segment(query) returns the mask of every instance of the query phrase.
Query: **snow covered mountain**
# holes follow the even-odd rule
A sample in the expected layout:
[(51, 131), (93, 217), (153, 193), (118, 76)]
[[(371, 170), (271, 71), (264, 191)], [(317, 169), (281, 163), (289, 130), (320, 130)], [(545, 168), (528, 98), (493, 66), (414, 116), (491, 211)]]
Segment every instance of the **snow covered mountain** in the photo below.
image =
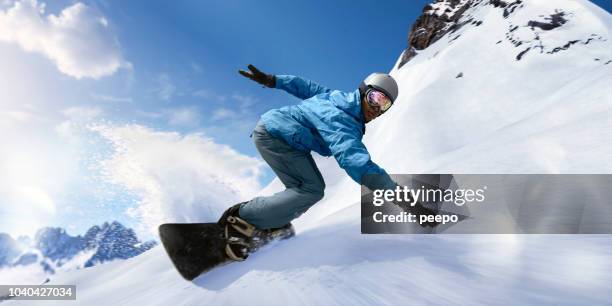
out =
[(22, 249), (18, 242), (9, 235), (5, 233), (0, 233), (0, 266), (9, 265), (22, 251)]
[[(439, 0), (428, 6), (412, 28), (408, 46), (390, 72), (400, 83), (400, 98), (389, 113), (369, 124), (364, 140), (376, 162), (391, 173), (612, 173), (612, 99), (608, 90), (612, 87), (612, 16), (586, 0), (531, 0), (527, 1), (475, 0)], [(160, 246), (135, 258), (57, 275), (50, 284), (77, 284), (79, 305), (168, 305), (233, 305), (256, 304), (279, 305), (314, 304), (337, 305), (412, 304), (450, 305), (533, 304), (575, 305), (582, 304), (608, 304), (612, 297), (612, 238), (608, 236), (518, 235), (421, 236), (399, 235), (360, 235), (360, 188), (340, 170), (333, 159), (316, 157), (327, 184), (326, 197), (295, 222), (298, 234), (295, 238), (263, 249), (244, 262), (222, 267), (187, 283), (176, 272)], [(282, 188), (276, 179), (260, 193), (267, 195)], [(7, 305), (17, 304), (21, 301), (9, 301)]]
[(51, 260), (57, 262), (59, 266), (64, 262), (71, 259), (85, 248), (82, 237), (78, 236), (74, 237), (67, 234), (63, 228), (54, 228), (48, 227), (39, 230), (35, 237), (35, 247), (40, 250), (43, 256)]
[[(155, 246), (157, 242), (151, 241), (141, 243), (132, 229), (127, 228), (117, 221), (110, 223), (106, 222), (100, 226), (93, 226), (83, 235), (71, 236), (62, 228), (47, 227), (38, 230), (33, 241), (29, 241), (26, 237), (21, 237), (15, 240), (6, 234), (0, 234), (0, 268), (20, 267), (34, 265), (51, 275), (60, 270), (70, 270), (76, 268), (90, 267), (99, 264), (117, 259), (125, 259), (136, 256)], [(8, 279), (1, 278), (5, 283)]]
[(117, 259), (127, 259), (138, 255), (151, 248), (157, 244), (154, 241), (140, 242), (133, 230), (125, 227), (120, 223), (115, 221), (111, 223), (105, 223), (101, 226), (94, 226), (87, 231), (83, 238), (85, 249), (96, 249), (96, 251), (90, 259), (85, 262), (84, 267), (90, 267), (97, 264)]

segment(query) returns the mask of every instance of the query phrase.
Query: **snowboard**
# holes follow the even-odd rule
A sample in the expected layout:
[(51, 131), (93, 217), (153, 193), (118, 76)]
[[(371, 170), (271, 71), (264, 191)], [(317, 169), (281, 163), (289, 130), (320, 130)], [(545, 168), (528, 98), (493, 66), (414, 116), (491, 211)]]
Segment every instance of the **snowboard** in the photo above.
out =
[[(190, 281), (202, 274), (216, 267), (232, 262), (227, 256), (225, 252), (226, 241), (224, 237), (224, 228), (215, 223), (168, 223), (159, 226), (159, 236), (166, 252), (170, 258), (173, 264), (182, 277)], [(254, 252), (263, 246), (274, 240), (278, 240), (287, 239), (296, 235), (293, 228), (290, 224), (286, 227), (276, 229), (259, 231), (257, 236), (253, 238), (249, 245), (250, 253)]]
[(165, 250), (172, 262), (174, 266), (183, 278), (190, 281), (206, 271), (230, 261), (225, 254), (225, 249), (224, 229), (216, 223), (168, 223), (159, 226), (159, 235)]

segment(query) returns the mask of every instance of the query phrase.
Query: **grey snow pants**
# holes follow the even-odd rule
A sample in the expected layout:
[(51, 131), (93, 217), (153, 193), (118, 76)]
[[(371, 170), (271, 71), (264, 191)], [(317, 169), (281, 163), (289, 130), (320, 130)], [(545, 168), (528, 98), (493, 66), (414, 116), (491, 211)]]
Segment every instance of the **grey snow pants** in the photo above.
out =
[(302, 214), (317, 202), (323, 198), (325, 186), (323, 178), (310, 153), (294, 149), (283, 140), (272, 136), (267, 132), (263, 124), (260, 120), (254, 130), (252, 136), (256, 147), (262, 157), (272, 169), (287, 189), (269, 196), (257, 197), (241, 205), (239, 212), (240, 216), (246, 221), (260, 229), (265, 229), (282, 227)]

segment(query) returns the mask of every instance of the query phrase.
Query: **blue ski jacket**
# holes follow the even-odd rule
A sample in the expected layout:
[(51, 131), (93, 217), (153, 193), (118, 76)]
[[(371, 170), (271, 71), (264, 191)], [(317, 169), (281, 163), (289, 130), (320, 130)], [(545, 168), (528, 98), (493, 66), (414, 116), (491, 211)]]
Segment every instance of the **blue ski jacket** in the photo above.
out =
[[(351, 92), (344, 92), (327, 88), (316, 83), (296, 76), (288, 75), (276, 75), (276, 88), (281, 89), (304, 101), (298, 104), (271, 110), (262, 115), (261, 119), (267, 131), (273, 136), (282, 139), (294, 148), (307, 152), (314, 151), (323, 156), (334, 156), (338, 163), (354, 181), (371, 189), (393, 188), (395, 184), (384, 170), (372, 161), (367, 149), (362, 142), (362, 138), (365, 132), (365, 118), (361, 108), (361, 102), (359, 90)], [(380, 174), (375, 176), (363, 176), (366, 174)]]

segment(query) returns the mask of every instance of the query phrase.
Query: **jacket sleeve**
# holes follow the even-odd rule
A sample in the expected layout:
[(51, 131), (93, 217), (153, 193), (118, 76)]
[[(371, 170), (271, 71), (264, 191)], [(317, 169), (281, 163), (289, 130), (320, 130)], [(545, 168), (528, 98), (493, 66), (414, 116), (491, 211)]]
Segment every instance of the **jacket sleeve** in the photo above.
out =
[(318, 84), (317, 83), (300, 77), (289, 75), (275, 75), (276, 79), (276, 88), (284, 90), (289, 93), (302, 100), (310, 98), (318, 94), (323, 93), (330, 92), (330, 89)]
[(320, 135), (329, 145), (331, 151), (338, 163), (354, 181), (367, 187), (371, 190), (382, 189), (394, 189), (396, 185), (385, 171), (372, 161), (368, 151), (364, 144), (362, 143), (360, 135), (353, 129), (343, 124), (337, 122), (331, 124), (330, 129), (319, 129)]

